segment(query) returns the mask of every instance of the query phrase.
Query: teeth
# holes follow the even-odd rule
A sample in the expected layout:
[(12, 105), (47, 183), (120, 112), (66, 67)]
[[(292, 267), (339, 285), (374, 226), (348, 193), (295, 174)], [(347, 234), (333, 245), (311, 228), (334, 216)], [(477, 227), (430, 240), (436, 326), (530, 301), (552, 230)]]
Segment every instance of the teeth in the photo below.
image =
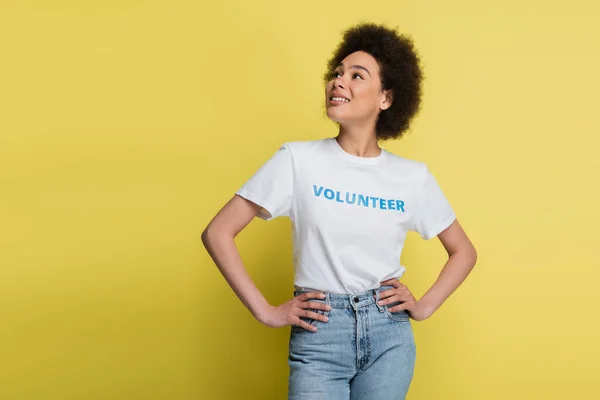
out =
[(346, 99), (341, 97), (332, 97), (331, 100), (341, 101), (345, 102), (349, 102), (350, 101)]

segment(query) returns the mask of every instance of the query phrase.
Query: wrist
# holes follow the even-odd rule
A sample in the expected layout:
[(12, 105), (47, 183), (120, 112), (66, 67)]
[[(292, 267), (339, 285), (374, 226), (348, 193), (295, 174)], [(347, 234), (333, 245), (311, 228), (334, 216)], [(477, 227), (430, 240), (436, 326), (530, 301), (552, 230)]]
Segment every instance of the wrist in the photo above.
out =
[(418, 303), (421, 309), (428, 318), (430, 316), (437, 310), (438, 306), (427, 299), (426, 298), (422, 298), (416, 302)]
[(267, 320), (267, 316), (269, 312), (269, 310), (273, 307), (268, 303), (266, 303), (260, 307), (255, 314), (255, 318), (260, 322), (264, 324), (266, 324)]

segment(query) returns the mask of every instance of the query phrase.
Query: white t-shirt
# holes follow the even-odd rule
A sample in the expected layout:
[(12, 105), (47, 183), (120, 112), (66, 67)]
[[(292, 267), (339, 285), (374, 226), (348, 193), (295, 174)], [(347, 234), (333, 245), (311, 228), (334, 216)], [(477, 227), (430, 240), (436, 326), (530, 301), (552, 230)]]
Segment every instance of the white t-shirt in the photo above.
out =
[(406, 268), (399, 263), (407, 231), (416, 231), (426, 240), (433, 238), (450, 225), (456, 218), (454, 211), (425, 163), (401, 157), (383, 149), (378, 157), (359, 157), (346, 152), (333, 137), (319, 140), (286, 142), (275, 153), (236, 193), (262, 207), (258, 217), (268, 220), (281, 216), (289, 216), (293, 225), (293, 259), (295, 271), (294, 286), (299, 288), (337, 293), (355, 293), (378, 288), (381, 281), (402, 276)]

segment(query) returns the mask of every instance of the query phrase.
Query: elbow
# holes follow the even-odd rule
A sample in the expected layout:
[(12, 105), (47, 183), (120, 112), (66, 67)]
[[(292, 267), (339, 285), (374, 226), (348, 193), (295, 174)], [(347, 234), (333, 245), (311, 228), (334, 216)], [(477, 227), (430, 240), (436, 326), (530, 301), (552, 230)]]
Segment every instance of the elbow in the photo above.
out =
[(469, 258), (472, 265), (472, 267), (474, 267), (477, 261), (477, 252), (476, 250), (472, 245), (471, 248), (469, 251)]
[(450, 254), (450, 256), (454, 256), (461, 259), (464, 264), (468, 265), (472, 268), (474, 267), (477, 261), (477, 257), (478, 257), (476, 249), (471, 245), (458, 249)]
[(222, 239), (227, 238), (231, 236), (220, 226), (215, 224), (211, 221), (202, 232), (201, 237), (202, 242), (207, 249), (211, 244)]
[(201, 240), (204, 246), (207, 247), (208, 247), (210, 240), (211, 235), (212, 237), (212, 232), (213, 230), (211, 224), (208, 224), (202, 232), (201, 235)]

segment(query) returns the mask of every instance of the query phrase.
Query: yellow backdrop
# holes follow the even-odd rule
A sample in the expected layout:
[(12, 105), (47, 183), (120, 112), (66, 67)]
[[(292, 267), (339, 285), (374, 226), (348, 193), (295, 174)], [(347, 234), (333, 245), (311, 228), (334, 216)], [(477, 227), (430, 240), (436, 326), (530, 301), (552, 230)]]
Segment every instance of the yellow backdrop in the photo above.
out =
[[(383, 22), (413, 36), (423, 61), (425, 77), (423, 109), (404, 140), (381, 143), (389, 152), (428, 162), (478, 251), (478, 263), (469, 278), (429, 320), (413, 323), (417, 344), (417, 363), (409, 400), (600, 399), (599, 259), (598, 246), (600, 168), (597, 107), (600, 88), (598, 4), (591, 1), (554, 2), (540, 1), (346, 1), (330, 3), (315, 1), (48, 1), (0, 2), (0, 399), (76, 399), (285, 399), (287, 391), (287, 348), (289, 328), (266, 328), (253, 318), (226, 283), (201, 244), (200, 233), (219, 208), (285, 141), (318, 139), (337, 135), (336, 126), (323, 115), (322, 72), (345, 27), (360, 21)], [(272, 305), (292, 297), (291, 223), (282, 217), (269, 223), (256, 219), (236, 239), (247, 269)], [(424, 241), (411, 232), (402, 259), (408, 270), (403, 280), (418, 298), (434, 282), (446, 256), (438, 240)]]

